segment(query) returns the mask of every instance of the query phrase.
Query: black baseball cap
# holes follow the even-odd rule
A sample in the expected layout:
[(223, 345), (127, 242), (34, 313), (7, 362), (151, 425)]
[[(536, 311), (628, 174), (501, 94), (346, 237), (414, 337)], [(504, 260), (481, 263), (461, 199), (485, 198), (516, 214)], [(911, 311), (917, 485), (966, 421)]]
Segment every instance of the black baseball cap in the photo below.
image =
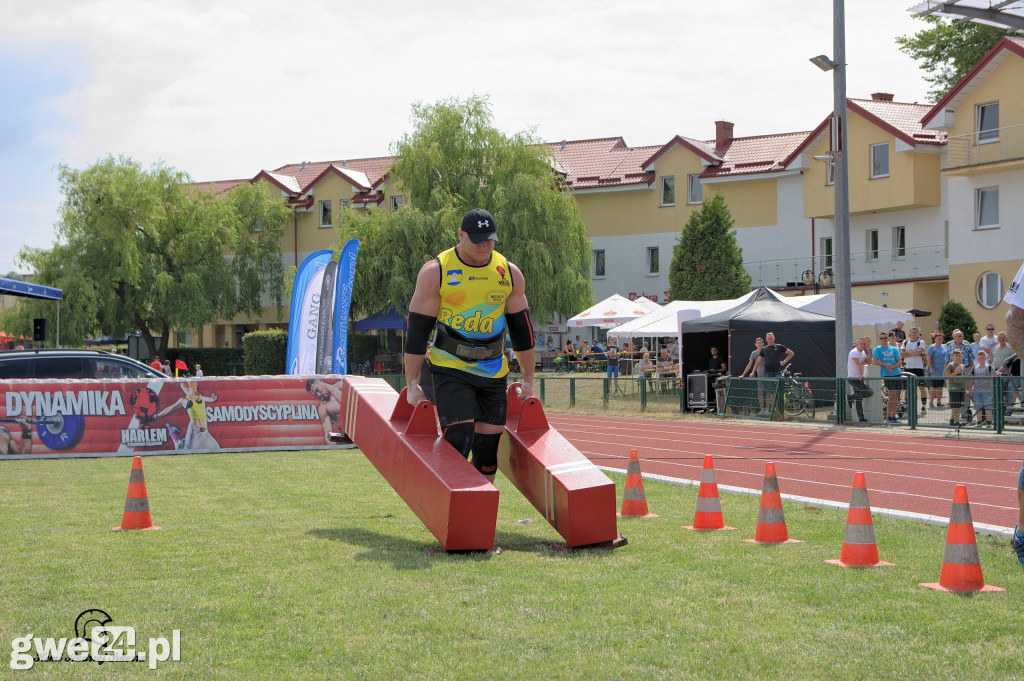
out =
[(471, 210), (465, 214), (461, 226), (461, 230), (468, 234), (473, 243), (480, 243), (486, 240), (497, 241), (495, 220), (493, 216), (486, 210), (480, 208)]

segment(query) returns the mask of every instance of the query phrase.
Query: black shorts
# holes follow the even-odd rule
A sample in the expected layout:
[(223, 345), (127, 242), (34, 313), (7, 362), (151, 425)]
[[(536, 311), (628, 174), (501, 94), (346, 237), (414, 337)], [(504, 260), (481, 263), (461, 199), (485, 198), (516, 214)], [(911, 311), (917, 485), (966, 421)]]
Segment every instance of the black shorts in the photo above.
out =
[(904, 368), (903, 370), (904, 372), (913, 374), (918, 377), (924, 377), (924, 368), (917, 369), (919, 368)]
[(937, 389), (945, 386), (945, 380), (941, 378), (929, 377), (927, 380), (928, 387)]
[(901, 391), (905, 389), (905, 384), (903, 379), (899, 378), (884, 378), (884, 383), (887, 390), (896, 392)]
[(507, 407), (507, 383), (505, 378), (487, 378), (454, 369), (430, 365), (438, 416), (442, 427), (465, 421), (481, 422), (494, 425), (504, 425), (506, 421)]

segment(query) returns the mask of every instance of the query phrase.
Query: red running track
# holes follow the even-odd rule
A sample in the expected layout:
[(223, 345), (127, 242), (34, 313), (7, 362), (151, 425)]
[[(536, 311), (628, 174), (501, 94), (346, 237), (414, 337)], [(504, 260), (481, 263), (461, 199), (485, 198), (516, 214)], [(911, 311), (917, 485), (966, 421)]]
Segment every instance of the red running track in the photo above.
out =
[(1018, 519), (1016, 483), (1024, 452), (1024, 446), (1017, 442), (902, 434), (878, 429), (833, 430), (735, 421), (700, 423), (636, 418), (549, 414), (548, 422), (597, 465), (626, 469), (630, 448), (637, 448), (644, 472), (699, 481), (704, 455), (713, 454), (718, 484), (761, 490), (766, 462), (775, 462), (781, 493), (848, 503), (855, 472), (865, 472), (871, 507), (949, 517), (955, 483), (967, 484), (973, 522), (1012, 528)]

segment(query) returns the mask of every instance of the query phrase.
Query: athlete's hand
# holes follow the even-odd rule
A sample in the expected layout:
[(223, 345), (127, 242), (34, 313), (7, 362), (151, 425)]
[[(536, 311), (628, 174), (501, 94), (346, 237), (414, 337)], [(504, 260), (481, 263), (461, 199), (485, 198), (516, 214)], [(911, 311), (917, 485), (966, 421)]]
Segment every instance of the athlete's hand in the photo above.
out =
[(525, 402), (529, 398), (534, 396), (532, 382), (522, 381), (517, 394), (521, 402)]
[(414, 406), (425, 399), (425, 395), (421, 386), (419, 380), (413, 380), (409, 382), (406, 394), (407, 400), (410, 405)]

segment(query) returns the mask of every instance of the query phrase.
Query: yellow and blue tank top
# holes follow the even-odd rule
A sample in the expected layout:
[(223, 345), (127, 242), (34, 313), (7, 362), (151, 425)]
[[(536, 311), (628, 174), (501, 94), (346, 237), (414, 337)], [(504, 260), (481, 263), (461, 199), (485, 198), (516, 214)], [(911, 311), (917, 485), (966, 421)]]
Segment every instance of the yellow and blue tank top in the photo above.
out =
[(206, 421), (207, 419), (207, 415), (205, 401), (201, 400), (197, 402), (187, 400), (186, 410), (191, 419)]
[[(502, 337), (506, 332), (505, 303), (512, 290), (512, 278), (508, 262), (498, 251), (493, 251), (489, 263), (479, 267), (466, 264), (459, 257), (454, 247), (437, 256), (441, 272), (440, 293), (441, 302), (437, 322), (453, 332), (453, 336), (481, 342), (490, 342)], [(429, 362), (435, 366), (457, 369), (480, 376), (499, 378), (508, 374), (508, 364), (505, 356), (479, 361), (465, 361), (434, 346), (428, 349)]]

